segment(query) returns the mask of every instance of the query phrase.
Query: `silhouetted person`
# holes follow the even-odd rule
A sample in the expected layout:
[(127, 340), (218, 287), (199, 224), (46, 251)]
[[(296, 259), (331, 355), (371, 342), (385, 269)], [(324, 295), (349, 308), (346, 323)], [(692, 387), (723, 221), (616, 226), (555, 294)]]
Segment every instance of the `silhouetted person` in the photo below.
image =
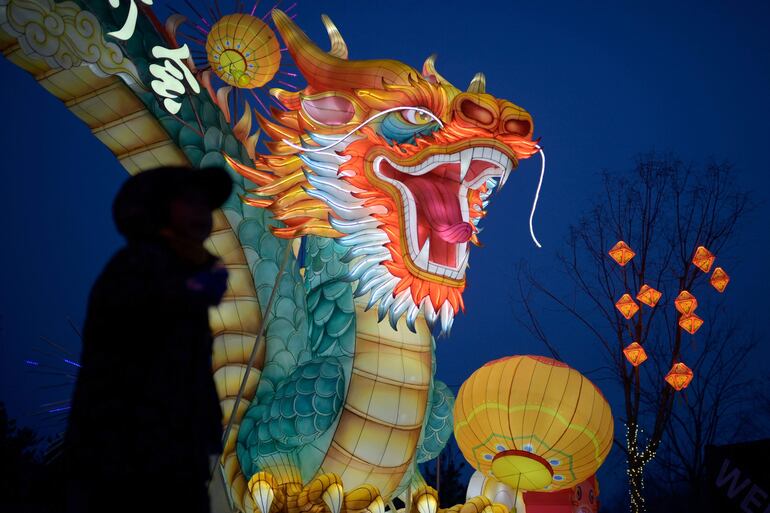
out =
[(219, 303), (225, 291), (227, 272), (202, 245), (212, 229), (212, 211), (221, 206), (231, 192), (232, 181), (223, 169), (161, 168), (141, 173), (125, 182), (114, 202), (113, 213), (118, 230), (127, 238), (127, 245), (114, 255), (92, 287), (83, 333), (81, 367), (73, 397), (65, 444), (69, 511), (83, 513), (94, 511), (177, 511), (187, 513), (209, 512), (206, 484), (209, 477), (209, 455), (221, 454), (222, 416), (211, 371), (212, 340), (208, 320), (208, 308)]

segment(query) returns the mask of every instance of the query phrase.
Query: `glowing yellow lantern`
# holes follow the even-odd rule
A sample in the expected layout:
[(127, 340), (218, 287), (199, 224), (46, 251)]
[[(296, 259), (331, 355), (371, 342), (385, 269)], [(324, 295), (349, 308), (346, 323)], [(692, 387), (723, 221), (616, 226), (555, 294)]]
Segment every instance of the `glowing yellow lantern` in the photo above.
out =
[(679, 326), (692, 335), (701, 327), (704, 321), (700, 317), (693, 313), (694, 314), (685, 314), (681, 316), (679, 322), (678, 321)]
[(619, 265), (624, 266), (635, 256), (635, 252), (622, 240), (618, 241), (608, 253)]
[(691, 313), (697, 308), (698, 304), (697, 300), (692, 294), (685, 290), (682, 290), (673, 303), (675, 303), (675, 308), (681, 313), (686, 315)]
[(662, 296), (661, 292), (645, 284), (640, 288), (640, 289), (636, 297), (639, 301), (646, 305), (650, 307), (655, 307), (658, 302)]
[(717, 267), (712, 274), (710, 281), (711, 285), (718, 291), (722, 293), (725, 289), (730, 280), (729, 276), (727, 274), (721, 267)]
[(630, 319), (639, 311), (639, 306), (637, 305), (629, 294), (625, 294), (616, 302), (615, 306), (626, 319)]
[(680, 391), (689, 385), (693, 378), (693, 371), (682, 362), (674, 364), (669, 372), (665, 377), (665, 379), (675, 390)]
[(696, 250), (692, 260), (693, 264), (707, 274), (709, 272), (715, 260), (715, 255), (711, 253), (708, 249), (703, 246), (699, 246)]
[(239, 88), (250, 89), (262, 86), (274, 77), (280, 66), (280, 49), (278, 41), (272, 30), (261, 19), (245, 14), (231, 14), (223, 17), (212, 26), (206, 40), (207, 58), (213, 72), (226, 83)]
[(623, 351), (626, 358), (634, 367), (636, 367), (648, 359), (648, 357), (643, 347), (637, 342), (631, 342)]
[(517, 490), (558, 490), (572, 487), (596, 472), (608, 454), (612, 444), (614, 428), (610, 406), (597, 388), (579, 372), (556, 360), (538, 356), (512, 356), (488, 363), (476, 371), (460, 388), (454, 407), (455, 437), (466, 460), (478, 471)]

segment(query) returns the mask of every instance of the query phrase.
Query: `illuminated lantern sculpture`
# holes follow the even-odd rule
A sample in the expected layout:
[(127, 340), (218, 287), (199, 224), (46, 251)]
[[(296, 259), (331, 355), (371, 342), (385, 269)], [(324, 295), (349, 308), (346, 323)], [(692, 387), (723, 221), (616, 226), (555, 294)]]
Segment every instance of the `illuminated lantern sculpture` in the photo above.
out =
[(636, 367), (648, 359), (647, 355), (643, 347), (637, 342), (631, 342), (623, 351), (626, 358), (634, 367)]
[(704, 321), (700, 317), (693, 313), (691, 314), (685, 314), (681, 316), (678, 323), (680, 327), (692, 335), (701, 327)]
[(640, 289), (636, 297), (639, 301), (646, 305), (650, 307), (655, 307), (662, 295), (661, 292), (645, 284)]
[(635, 256), (635, 252), (623, 241), (618, 241), (608, 253), (619, 265), (624, 266)]
[(665, 377), (665, 379), (675, 390), (680, 391), (689, 385), (693, 378), (693, 371), (683, 363), (679, 362), (674, 364), (669, 372)]
[(696, 250), (692, 260), (693, 264), (707, 274), (709, 272), (715, 260), (715, 256), (709, 250), (703, 246), (699, 246)]
[(697, 300), (692, 294), (683, 289), (674, 301), (676, 309), (681, 313), (685, 315), (691, 314), (697, 308), (698, 304)]
[(715, 289), (721, 293), (724, 292), (725, 289), (730, 280), (729, 276), (727, 274), (721, 267), (717, 267), (714, 271), (710, 279), (711, 284)]
[(540, 356), (511, 356), (488, 363), (473, 373), (460, 388), (454, 407), (454, 431), (457, 442), (466, 460), (477, 470), (519, 491), (569, 489), (594, 474), (609, 453), (612, 444), (614, 424), (609, 404), (595, 385), (577, 371), (558, 361)]
[(629, 294), (625, 294), (616, 302), (615, 306), (626, 319), (630, 319), (638, 312), (639, 308), (632, 298)]
[(213, 72), (226, 83), (239, 88), (248, 89), (259, 87), (270, 81), (279, 69), (281, 56), (278, 40), (272, 30), (259, 18), (245, 14), (231, 14), (221, 18), (212, 26), (206, 39), (207, 58)]

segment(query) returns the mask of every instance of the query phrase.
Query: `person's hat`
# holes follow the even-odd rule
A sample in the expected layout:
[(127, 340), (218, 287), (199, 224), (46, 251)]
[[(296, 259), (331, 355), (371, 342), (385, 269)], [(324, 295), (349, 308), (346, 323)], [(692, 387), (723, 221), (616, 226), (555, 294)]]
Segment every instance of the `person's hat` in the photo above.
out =
[(113, 203), (113, 216), (118, 231), (128, 238), (138, 238), (156, 235), (168, 220), (170, 202), (191, 190), (203, 193), (208, 199), (209, 207), (214, 210), (220, 207), (228, 198), (232, 189), (232, 180), (227, 171), (221, 168), (212, 167), (200, 169), (181, 167), (161, 167), (142, 172), (129, 178), (120, 189)]

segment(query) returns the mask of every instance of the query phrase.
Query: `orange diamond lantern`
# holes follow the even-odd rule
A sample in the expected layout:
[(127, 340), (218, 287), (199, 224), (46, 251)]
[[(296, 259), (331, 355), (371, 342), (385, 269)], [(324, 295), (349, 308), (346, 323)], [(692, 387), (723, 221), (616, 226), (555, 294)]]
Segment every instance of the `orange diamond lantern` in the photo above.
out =
[(623, 351), (626, 358), (634, 367), (636, 367), (648, 359), (647, 355), (645, 351), (641, 345), (636, 342), (631, 342)]
[(692, 314), (685, 314), (680, 317), (679, 324), (680, 327), (692, 335), (701, 327), (704, 321), (694, 313)]
[(681, 313), (686, 315), (691, 313), (697, 308), (698, 304), (697, 300), (692, 294), (685, 290), (682, 290), (674, 301), (677, 310)]
[(616, 307), (626, 319), (630, 319), (639, 311), (639, 307), (634, 301), (632, 297), (628, 294), (624, 294), (615, 304)]
[(707, 274), (709, 272), (715, 260), (715, 255), (703, 246), (699, 246), (696, 250), (692, 260), (693, 264)]
[(623, 241), (618, 241), (608, 253), (619, 265), (624, 266), (635, 256), (635, 252)]
[(693, 378), (693, 371), (682, 362), (674, 364), (669, 372), (665, 377), (665, 379), (675, 390), (680, 391), (689, 385)]
[(710, 282), (713, 287), (721, 293), (724, 292), (725, 289), (730, 280), (729, 276), (727, 274), (721, 267), (717, 267), (714, 271), (710, 279)]
[(636, 299), (650, 307), (654, 307), (660, 299), (662, 295), (661, 292), (645, 284), (641, 288), (637, 294)]

